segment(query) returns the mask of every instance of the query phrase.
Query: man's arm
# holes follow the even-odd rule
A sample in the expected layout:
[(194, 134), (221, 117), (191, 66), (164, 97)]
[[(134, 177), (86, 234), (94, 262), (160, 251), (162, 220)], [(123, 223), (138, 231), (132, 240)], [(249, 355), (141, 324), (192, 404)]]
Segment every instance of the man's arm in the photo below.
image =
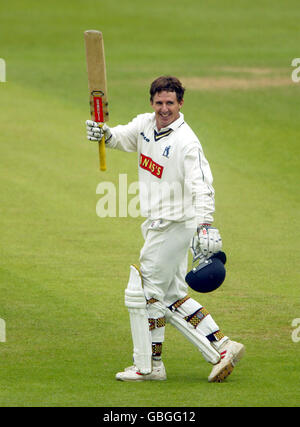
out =
[(213, 179), (209, 165), (200, 147), (195, 144), (187, 148), (184, 160), (184, 165), (186, 181), (189, 183), (192, 196), (192, 203), (195, 211), (197, 224), (197, 231), (193, 239), (191, 250), (192, 249), (194, 260), (208, 258), (222, 249), (222, 240), (218, 229), (211, 226), (215, 209), (214, 190), (212, 185)]
[(188, 146), (185, 152), (184, 159), (184, 169), (185, 181), (189, 187), (190, 192), (192, 195), (192, 203), (197, 219), (197, 225), (206, 224), (211, 224), (213, 221), (213, 214), (215, 210), (214, 189), (212, 185), (213, 179), (209, 165), (203, 153), (199, 144), (195, 143)]

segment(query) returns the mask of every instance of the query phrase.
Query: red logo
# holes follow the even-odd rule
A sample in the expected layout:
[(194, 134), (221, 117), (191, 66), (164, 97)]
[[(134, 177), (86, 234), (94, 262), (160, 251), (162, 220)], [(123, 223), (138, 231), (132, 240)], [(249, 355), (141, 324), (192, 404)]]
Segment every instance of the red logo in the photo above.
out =
[(164, 167), (155, 162), (149, 157), (146, 156), (142, 154), (140, 156), (140, 167), (148, 171), (153, 175), (160, 179), (161, 179)]
[(98, 122), (103, 122), (103, 107), (102, 98), (97, 96), (94, 96), (93, 100), (94, 102), (94, 109), (95, 121)]

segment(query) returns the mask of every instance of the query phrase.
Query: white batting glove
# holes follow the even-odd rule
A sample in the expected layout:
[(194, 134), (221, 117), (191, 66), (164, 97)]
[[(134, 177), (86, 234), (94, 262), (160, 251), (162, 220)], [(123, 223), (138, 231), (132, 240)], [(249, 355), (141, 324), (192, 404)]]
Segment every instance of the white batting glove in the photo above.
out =
[(194, 261), (200, 258), (207, 259), (211, 257), (214, 254), (218, 252), (222, 249), (222, 240), (218, 229), (207, 225), (202, 225), (197, 229), (197, 233), (193, 239), (191, 249), (193, 256), (193, 261)]
[(94, 121), (90, 120), (87, 120), (86, 123), (87, 135), (87, 139), (91, 141), (101, 141), (102, 138), (105, 137), (105, 143), (108, 143), (112, 136), (112, 134), (109, 127), (104, 123), (98, 123)]

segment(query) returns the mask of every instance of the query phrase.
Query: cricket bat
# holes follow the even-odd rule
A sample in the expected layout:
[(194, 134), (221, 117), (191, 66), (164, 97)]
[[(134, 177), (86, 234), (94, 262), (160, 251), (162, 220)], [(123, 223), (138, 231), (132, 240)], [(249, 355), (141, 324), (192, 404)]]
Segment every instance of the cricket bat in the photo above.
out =
[[(109, 118), (107, 88), (106, 71), (103, 36), (101, 31), (94, 30), (88, 30), (84, 32), (86, 55), (89, 93), (90, 97), (90, 103), (91, 119), (97, 122), (105, 123)], [(106, 167), (105, 138), (103, 137), (99, 144), (100, 171), (105, 171)]]

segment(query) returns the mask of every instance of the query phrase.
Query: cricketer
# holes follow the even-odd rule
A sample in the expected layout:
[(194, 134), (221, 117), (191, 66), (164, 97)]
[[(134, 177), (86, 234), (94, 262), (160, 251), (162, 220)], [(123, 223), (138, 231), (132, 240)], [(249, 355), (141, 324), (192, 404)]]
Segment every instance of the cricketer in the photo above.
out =
[(244, 354), (245, 349), (243, 344), (233, 341), (222, 332), (207, 309), (188, 295), (188, 286), (185, 280), (188, 263), (188, 251), (192, 244), (193, 256), (207, 261), (222, 249), (222, 240), (218, 229), (212, 226), (215, 207), (213, 180), (210, 167), (198, 138), (186, 122), (181, 111), (184, 103), (184, 87), (176, 77), (162, 76), (152, 82), (150, 89), (150, 102), (153, 112), (139, 115), (126, 125), (119, 125), (111, 128), (104, 124), (86, 120), (87, 138), (91, 141), (100, 141), (104, 135), (105, 147), (130, 152), (137, 152), (141, 213), (146, 219), (142, 225), (142, 233), (145, 241), (140, 253), (139, 266), (131, 265), (128, 284), (125, 290), (125, 304), (129, 312), (133, 346), (133, 365), (116, 374), (116, 380), (138, 382), (150, 380), (167, 380), (166, 370), (162, 358), (162, 349), (165, 333), (165, 324), (169, 323), (176, 328), (199, 349), (205, 360), (213, 365), (208, 378), (208, 382), (222, 382), (227, 378)]

